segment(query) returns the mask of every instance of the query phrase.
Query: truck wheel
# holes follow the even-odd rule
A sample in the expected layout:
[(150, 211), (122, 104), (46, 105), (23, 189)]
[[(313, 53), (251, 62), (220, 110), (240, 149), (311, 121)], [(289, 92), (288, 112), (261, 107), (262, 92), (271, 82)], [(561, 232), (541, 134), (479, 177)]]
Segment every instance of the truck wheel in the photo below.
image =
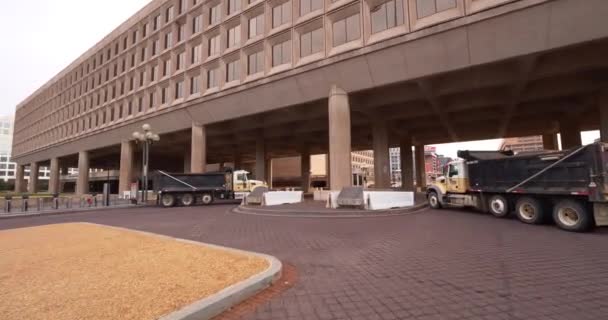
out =
[(202, 197), (202, 203), (205, 205), (210, 205), (214, 200), (212, 195), (210, 194), (203, 194)]
[(593, 227), (594, 223), (592, 215), (588, 209), (584, 205), (579, 202), (570, 200), (562, 200), (553, 208), (553, 219), (558, 227), (567, 231), (582, 232), (590, 230)]
[(173, 207), (175, 204), (176, 200), (174, 195), (172, 194), (163, 194), (161, 197), (161, 204), (162, 206), (167, 208), (169, 207)]
[(191, 206), (195, 203), (195, 199), (193, 195), (189, 193), (185, 193), (187, 194), (182, 195), (181, 200), (181, 204), (184, 206)]
[(494, 195), (489, 199), (488, 204), (489, 210), (492, 215), (499, 218), (504, 218), (508, 216), (510, 212), (510, 210), (509, 205), (507, 200), (504, 196), (498, 195)]
[(531, 224), (543, 224), (546, 220), (546, 216), (543, 204), (539, 200), (529, 197), (523, 197), (518, 200), (516, 206), (516, 213), (519, 220), (524, 223)]
[(436, 209), (441, 209), (442, 207), (442, 206), (440, 202), (439, 197), (437, 193), (433, 191), (429, 193), (428, 198), (429, 204), (431, 208)]

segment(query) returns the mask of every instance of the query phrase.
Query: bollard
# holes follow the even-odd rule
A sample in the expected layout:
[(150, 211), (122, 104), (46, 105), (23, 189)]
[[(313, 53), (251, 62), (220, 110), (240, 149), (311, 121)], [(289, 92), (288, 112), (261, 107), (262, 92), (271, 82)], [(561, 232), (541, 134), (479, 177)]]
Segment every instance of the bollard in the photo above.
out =
[(10, 213), (12, 208), (12, 203), (11, 205), (12, 197), (10, 196), (6, 196), (5, 199), (5, 208), (4, 208), (6, 213)]
[(28, 207), (29, 203), (28, 202), (29, 196), (27, 195), (23, 195), (22, 198), (22, 210), (23, 212), (27, 212), (28, 211)]
[(37, 198), (36, 205), (37, 203), (37, 211), (42, 211), (43, 205), (43, 198)]
[(54, 195), (53, 193), (52, 209), (58, 210), (59, 208), (59, 194), (55, 193)]

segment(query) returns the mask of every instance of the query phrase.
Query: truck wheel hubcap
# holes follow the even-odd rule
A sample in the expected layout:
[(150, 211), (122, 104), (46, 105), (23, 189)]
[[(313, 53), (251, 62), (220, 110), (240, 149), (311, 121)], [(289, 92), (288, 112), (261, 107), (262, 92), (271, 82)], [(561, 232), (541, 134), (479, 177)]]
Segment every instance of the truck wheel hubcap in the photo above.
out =
[(432, 206), (436, 206), (438, 201), (436, 197), (437, 196), (432, 195), (430, 198), (430, 202)]
[(163, 204), (169, 206), (167, 205), (171, 205), (172, 201), (172, 197), (166, 195), (162, 197)]
[(573, 226), (577, 224), (579, 220), (579, 216), (577, 212), (574, 210), (570, 208), (563, 208), (559, 210), (558, 215), (559, 218), (562, 223), (568, 226)]
[(491, 206), (495, 213), (499, 213), (500, 214), (504, 213), (505, 209), (505, 205), (504, 204), (501, 200), (496, 199), (492, 201)]
[(527, 203), (522, 205), (519, 211), (521, 216), (526, 219), (529, 220), (533, 219), (535, 215), (535, 210), (533, 206)]

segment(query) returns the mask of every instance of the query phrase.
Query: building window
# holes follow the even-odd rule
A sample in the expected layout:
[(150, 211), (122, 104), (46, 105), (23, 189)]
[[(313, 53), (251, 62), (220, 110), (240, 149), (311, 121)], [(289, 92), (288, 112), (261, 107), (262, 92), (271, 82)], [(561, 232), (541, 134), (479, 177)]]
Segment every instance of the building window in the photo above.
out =
[(356, 40), (360, 38), (360, 17), (358, 13), (344, 19), (337, 21), (333, 23), (333, 46), (335, 47)]
[(235, 60), (228, 63), (226, 69), (227, 74), (226, 75), (226, 82), (230, 82), (235, 81), (240, 79), (240, 67), (239, 60)]
[(185, 54), (183, 51), (176, 56), (176, 68), (177, 70), (181, 70), (183, 68), (185, 60)]
[(197, 15), (199, 16), (194, 17), (192, 21), (192, 24), (193, 28), (192, 33), (195, 34), (199, 33), (202, 29), (202, 19), (201, 15)]
[(163, 105), (167, 103), (168, 99), (168, 87), (164, 87), (162, 88), (161, 89), (161, 105)]
[(248, 75), (252, 75), (263, 72), (264, 70), (264, 53), (263, 51), (259, 51), (249, 55), (248, 58)]
[(285, 24), (291, 21), (292, 6), (291, 1), (288, 1), (278, 5), (272, 9), (273, 28), (275, 28)]
[(195, 64), (200, 62), (201, 61), (202, 47), (201, 45), (196, 45), (191, 48), (191, 64)]
[(185, 24), (178, 24), (178, 28), (177, 33), (178, 31), (177, 37), (177, 41), (178, 43), (184, 40), (185, 32)]
[(164, 64), (163, 69), (163, 77), (168, 76), (171, 72), (170, 67), (171, 69), (171, 61), (169, 60), (165, 60), (163, 64)]
[(167, 49), (172, 46), (172, 32), (167, 32), (169, 33), (165, 34), (165, 49)]
[(376, 33), (399, 26), (404, 24), (404, 13), (403, 0), (391, 0), (383, 3), (371, 9), (371, 30), (372, 34)]
[(214, 68), (207, 71), (207, 88), (209, 89), (213, 88), (218, 87), (219, 83), (218, 74), (218, 68)]
[(228, 30), (227, 39), (228, 40), (227, 47), (231, 48), (240, 44), (241, 32), (241, 27), (242, 26), (238, 25)]
[(178, 12), (180, 13), (180, 14), (184, 12), (186, 8), (186, 0), (179, 0)]
[(300, 57), (304, 57), (323, 51), (324, 43), (323, 35), (323, 31), (322, 27), (317, 29), (309, 32), (303, 33), (300, 37)]
[(255, 17), (254, 17), (249, 20), (249, 39), (253, 38), (264, 33), (264, 16), (265, 15), (261, 14)]
[(156, 56), (157, 53), (160, 45), (160, 41), (157, 39), (152, 42), (152, 56)]
[(175, 100), (180, 99), (184, 97), (184, 93), (183, 90), (184, 84), (183, 80), (181, 81), (176, 82), (175, 87)]
[(303, 16), (309, 13), (322, 8), (323, 6), (323, 1), (325, 0), (299, 0), (300, 2), (300, 16)]
[(158, 29), (160, 26), (160, 21), (161, 17), (162, 16), (158, 15), (154, 17), (153, 22), (153, 29), (154, 31), (158, 30)]
[(273, 67), (289, 63), (291, 62), (291, 57), (292, 53), (291, 46), (291, 40), (288, 40), (281, 43), (277, 44), (272, 47), (272, 63)]
[(167, 7), (165, 14), (165, 22), (168, 22), (172, 20), (174, 16), (174, 7), (172, 6), (168, 8)]
[(152, 91), (149, 95), (149, 107), (151, 110), (154, 106), (156, 102), (155, 99), (155, 93), (153, 92)]
[(208, 51), (209, 56), (214, 56), (220, 54), (220, 36), (218, 35), (215, 36), (209, 39), (209, 53)]
[(416, 0), (417, 18), (423, 18), (434, 14), (443, 11), (454, 8), (457, 6), (456, 0)]
[(209, 10), (209, 24), (212, 25), (219, 23), (221, 20), (221, 10), (220, 5), (218, 5), (211, 7)]
[(235, 13), (241, 9), (241, 0), (228, 0), (227, 3), (228, 7), (227, 8), (227, 14), (230, 15)]
[(200, 78), (198, 75), (196, 76), (191, 77), (190, 82), (190, 94), (195, 94), (200, 92)]

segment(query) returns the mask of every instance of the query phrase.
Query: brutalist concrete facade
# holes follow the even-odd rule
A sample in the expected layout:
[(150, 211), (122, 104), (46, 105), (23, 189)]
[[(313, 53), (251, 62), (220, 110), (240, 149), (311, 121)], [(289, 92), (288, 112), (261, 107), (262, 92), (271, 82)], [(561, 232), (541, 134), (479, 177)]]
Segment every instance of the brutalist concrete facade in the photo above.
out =
[[(161, 141), (152, 152), (152, 165), (167, 170), (203, 172), (207, 163), (252, 163), (257, 176), (265, 177), (269, 159), (306, 154), (329, 153), (330, 188), (338, 189), (351, 183), (350, 151), (375, 149), (375, 176), (378, 188), (390, 185), (388, 147), (400, 146), (409, 151), (413, 145), (422, 151), (425, 144), (511, 136), (561, 134), (564, 148), (580, 145), (580, 130), (601, 128), (603, 141), (607, 141), (608, 29), (608, 2), (600, 0), (579, 1), (573, 0), (295, 0), (286, 1), (212, 0), (153, 1), (18, 106), (12, 157), (21, 166), (51, 165), (55, 170), (77, 166), (82, 173), (92, 167), (121, 168), (121, 189), (126, 189), (138, 171), (138, 148), (130, 141), (131, 133), (147, 122), (161, 135)], [(402, 170), (405, 189), (413, 187), (411, 170)], [(87, 175), (79, 176), (77, 192), (87, 193)], [(412, 163), (404, 163), (402, 168), (412, 168)], [(60, 174), (52, 173), (50, 178), (57, 180)], [(51, 189), (59, 184), (51, 180)]]

